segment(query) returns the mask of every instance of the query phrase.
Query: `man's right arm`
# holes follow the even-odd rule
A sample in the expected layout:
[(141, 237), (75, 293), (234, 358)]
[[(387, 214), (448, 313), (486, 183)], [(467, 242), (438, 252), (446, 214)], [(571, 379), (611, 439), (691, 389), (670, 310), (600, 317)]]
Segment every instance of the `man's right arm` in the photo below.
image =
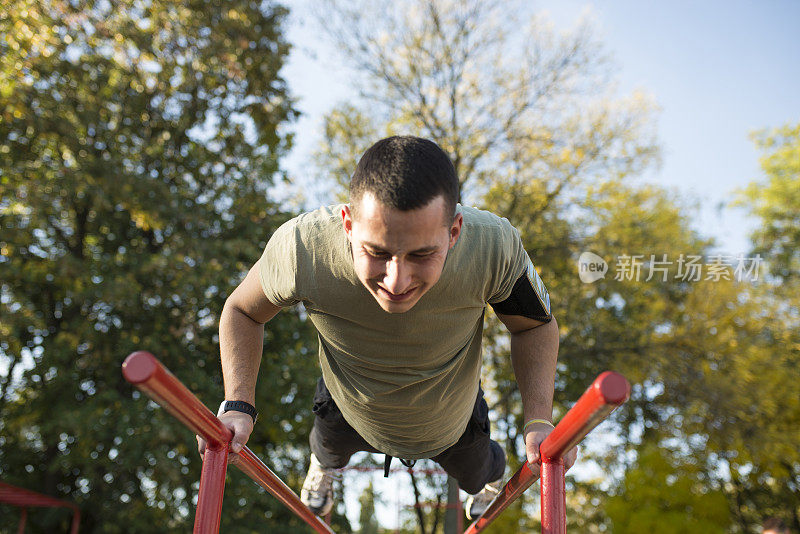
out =
[[(281, 308), (268, 300), (265, 295), (260, 283), (257, 263), (248, 273), (246, 277), (227, 299), (220, 317), (220, 349), (226, 401), (245, 401), (255, 406), (255, 395), (256, 383), (263, 347), (264, 324), (277, 314)], [(230, 411), (220, 416), (220, 420), (235, 434), (232, 443), (232, 452), (239, 452), (247, 441), (253, 429), (253, 422), (250, 416), (240, 412)], [(205, 448), (205, 441), (198, 437), (199, 450), (202, 455)]]

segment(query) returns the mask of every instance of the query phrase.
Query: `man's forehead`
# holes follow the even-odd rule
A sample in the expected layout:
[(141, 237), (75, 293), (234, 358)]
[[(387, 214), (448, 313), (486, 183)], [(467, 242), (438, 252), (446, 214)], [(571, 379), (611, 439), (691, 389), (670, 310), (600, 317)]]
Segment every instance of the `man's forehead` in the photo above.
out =
[(352, 216), (354, 220), (358, 220), (370, 218), (386, 219), (393, 216), (406, 214), (410, 216), (426, 214), (431, 215), (442, 214), (442, 224), (447, 225), (451, 222), (446, 213), (447, 204), (444, 197), (440, 195), (435, 196), (426, 204), (418, 208), (410, 210), (401, 210), (381, 202), (371, 191), (366, 191), (359, 197), (351, 200), (350, 204)]

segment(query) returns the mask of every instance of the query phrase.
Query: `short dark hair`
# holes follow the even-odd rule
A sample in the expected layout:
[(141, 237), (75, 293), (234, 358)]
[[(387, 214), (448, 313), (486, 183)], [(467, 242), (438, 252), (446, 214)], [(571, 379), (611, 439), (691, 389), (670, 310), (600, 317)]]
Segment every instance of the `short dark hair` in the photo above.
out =
[(447, 212), (455, 216), (455, 210), (459, 197), (459, 184), (453, 164), (445, 152), (435, 143), (426, 139), (410, 136), (393, 136), (381, 140), (372, 145), (363, 155), (358, 163), (350, 183), (351, 209), (355, 210), (355, 205), (365, 192), (373, 193), (377, 200), (387, 206), (403, 211), (413, 210), (423, 207), (439, 195), (443, 196)]

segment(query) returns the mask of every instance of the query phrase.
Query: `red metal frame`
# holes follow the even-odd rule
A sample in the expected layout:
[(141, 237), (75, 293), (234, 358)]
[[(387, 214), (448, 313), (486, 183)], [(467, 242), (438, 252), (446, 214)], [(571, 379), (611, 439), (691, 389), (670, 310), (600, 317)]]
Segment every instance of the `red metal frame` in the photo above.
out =
[[(135, 385), (168, 411), (191, 430), (205, 439), (207, 446), (203, 462), (194, 528), (194, 534), (215, 534), (219, 532), (219, 527), (229, 444), (233, 435), (215, 415), (149, 352), (137, 351), (128, 356), (122, 366), (122, 372), (127, 381)], [(248, 476), (277, 498), (320, 534), (333, 534), (332, 530), (301, 502), (298, 496), (245, 446), (233, 463)]]
[[(548, 534), (566, 534), (566, 513), (563, 456), (576, 445), (617, 407), (628, 399), (630, 392), (630, 385), (622, 375), (607, 370), (597, 377), (592, 384), (561, 420), (540, 446), (541, 466), (541, 490), (542, 532)], [(515, 500), (537, 479), (527, 461), (512, 477), (485, 512), (463, 534), (476, 534), (485, 528), (509, 505)]]
[[(230, 442), (232, 437), (231, 431), (149, 352), (137, 351), (128, 356), (121, 368), (126, 379), (150, 396), (191, 430), (206, 439), (207, 447), (204, 455), (194, 530), (194, 534), (218, 534)], [(542, 532), (546, 534), (566, 534), (566, 512), (563, 456), (576, 445), (617, 407), (629, 399), (630, 385), (622, 375), (607, 370), (598, 377), (540, 445), (541, 467), (541, 502)], [(295, 493), (246, 447), (231, 460), (238, 468), (282, 502), (320, 534), (332, 534), (333, 530), (302, 503)], [(522, 494), (537, 478), (527, 461), (511, 478), (485, 512), (463, 534), (477, 534), (492, 522), (502, 511)]]
[(17, 530), (18, 534), (22, 534), (25, 530), (27, 519), (27, 507), (63, 507), (71, 509), (73, 513), (70, 529), (70, 534), (78, 534), (81, 514), (78, 508), (75, 504), (39, 493), (5, 483), (0, 482), (0, 503), (5, 503), (22, 508)]

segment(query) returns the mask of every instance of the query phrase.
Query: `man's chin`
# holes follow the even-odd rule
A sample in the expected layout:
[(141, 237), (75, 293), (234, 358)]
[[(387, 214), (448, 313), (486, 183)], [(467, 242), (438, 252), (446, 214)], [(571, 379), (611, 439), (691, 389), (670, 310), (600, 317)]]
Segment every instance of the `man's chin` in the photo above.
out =
[(413, 307), (415, 303), (408, 304), (386, 303), (380, 303), (383, 310), (389, 313), (398, 314), (404, 313), (408, 311)]
[(385, 311), (389, 313), (403, 313), (412, 309), (419, 299), (419, 296), (403, 301), (393, 301), (374, 294), (373, 295), (380, 307)]

